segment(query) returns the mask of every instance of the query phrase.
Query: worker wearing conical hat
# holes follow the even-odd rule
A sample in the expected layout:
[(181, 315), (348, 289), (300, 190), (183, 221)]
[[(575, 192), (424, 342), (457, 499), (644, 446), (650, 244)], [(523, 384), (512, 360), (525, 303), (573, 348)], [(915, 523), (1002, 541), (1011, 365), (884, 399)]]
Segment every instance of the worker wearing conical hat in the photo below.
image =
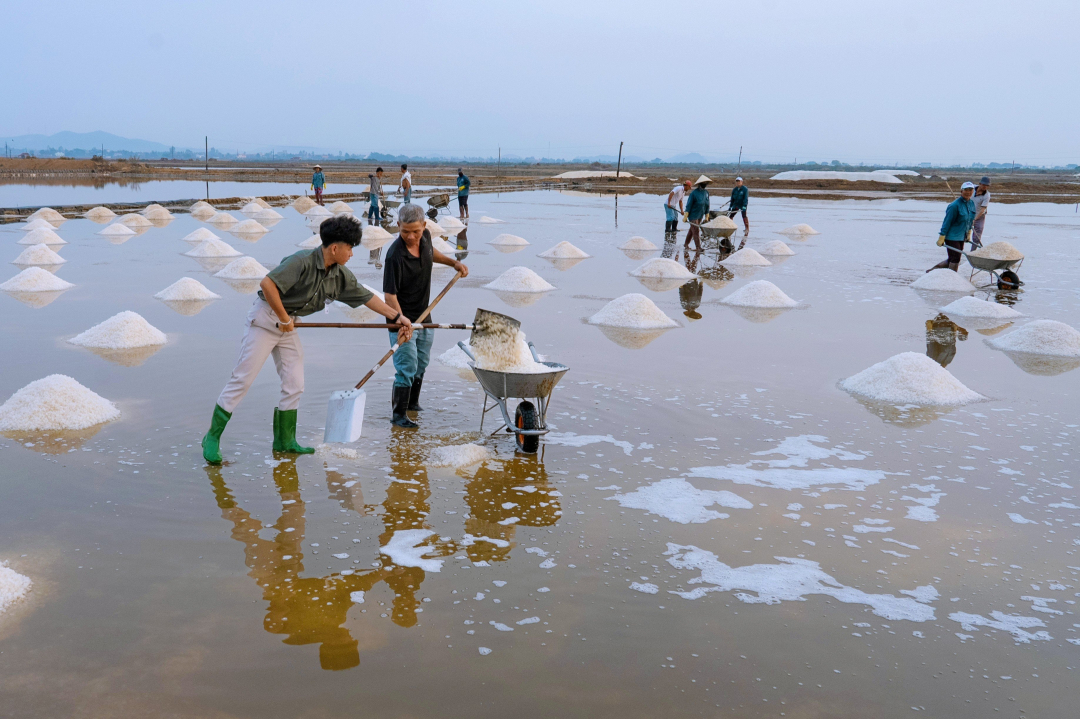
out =
[(316, 164), (313, 169), (313, 174), (311, 184), (311, 189), (313, 189), (315, 193), (315, 200), (318, 205), (323, 205), (322, 195), (325, 188), (325, 177), (322, 171), (321, 165)]
[(695, 183), (695, 188), (689, 195), (686, 206), (686, 215), (690, 225), (684, 244), (684, 248), (688, 248), (692, 239), (695, 244), (695, 250), (702, 250), (700, 238), (700, 225), (707, 218), (709, 211), (709, 197), (706, 187), (713, 181), (702, 174)]
[(748, 189), (744, 184), (743, 177), (737, 177), (734, 186), (732, 190), (728, 212), (729, 219), (733, 219), (736, 214), (741, 211), (745, 229), (743, 235), (747, 235), (749, 231), (749, 224), (747, 216), (748, 198)]

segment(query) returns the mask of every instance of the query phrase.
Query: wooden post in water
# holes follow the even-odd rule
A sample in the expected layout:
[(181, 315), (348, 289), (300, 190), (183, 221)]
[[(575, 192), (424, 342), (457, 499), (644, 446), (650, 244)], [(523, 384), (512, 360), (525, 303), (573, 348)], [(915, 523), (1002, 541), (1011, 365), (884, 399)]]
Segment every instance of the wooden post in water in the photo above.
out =
[(204, 136), (204, 153), (205, 151), (204, 160), (204, 170), (208, 175), (208, 136)]
[(741, 157), (743, 149), (742, 145), (741, 147), (740, 145), (740, 150), (738, 164), (736, 175), (741, 169)]
[(621, 169), (621, 155), (624, 142), (620, 141), (620, 145), (619, 149), (618, 158), (616, 178), (616, 182), (618, 180), (620, 175)]
[(499, 146), (498, 151), (497, 177), (497, 185), (501, 180), (501, 146)]

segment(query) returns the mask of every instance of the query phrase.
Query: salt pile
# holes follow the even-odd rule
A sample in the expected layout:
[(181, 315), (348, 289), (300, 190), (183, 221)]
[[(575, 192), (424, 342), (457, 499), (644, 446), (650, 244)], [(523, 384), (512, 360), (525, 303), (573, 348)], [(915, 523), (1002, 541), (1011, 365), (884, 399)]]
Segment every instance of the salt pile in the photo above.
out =
[(308, 218), (329, 217), (333, 215), (333, 213), (325, 207), (317, 204), (312, 206), (309, 210), (304, 213)]
[(377, 225), (364, 226), (362, 233), (362, 245), (369, 250), (379, 249), (390, 241), (394, 239), (394, 236), (382, 227)]
[[(457, 250), (456, 246), (452, 245), (447, 241), (441, 237), (433, 237), (431, 241), (433, 249), (445, 255), (449, 255), (455, 253)], [(444, 267), (446, 266), (440, 265), (438, 267)]]
[(442, 226), (430, 219), (425, 219), (425, 226), (432, 238), (443, 236), (447, 234), (446, 230)]
[(55, 225), (64, 221), (65, 219), (62, 214), (51, 208), (47, 207), (43, 207), (28, 216), (27, 221), (32, 221), (36, 219), (41, 219)]
[(335, 458), (354, 460), (359, 459), (359, 452), (355, 449), (336, 444), (319, 443), (315, 448), (315, 456), (320, 459), (327, 460)]
[(167, 301), (200, 301), (220, 299), (221, 296), (213, 292), (193, 278), (184, 277), (153, 296), (157, 299)]
[(1020, 317), (1021, 313), (1008, 306), (975, 298), (970, 296), (965, 296), (941, 308), (942, 313), (953, 316), (996, 319), (1008, 319)]
[(215, 208), (212, 205), (205, 201), (200, 200), (196, 202), (189, 207), (189, 212), (193, 214), (199, 212), (203, 212), (207, 210), (216, 212)]
[(21, 227), (19, 229), (25, 232), (27, 232), (39, 229), (45, 229), (52, 230), (54, 229), (54, 225), (41, 218), (38, 218), (33, 220), (29, 220)]
[(261, 224), (257, 220), (249, 219), (241, 222), (228, 231), (238, 235), (248, 234), (249, 235), (262, 234), (268, 232), (268, 229)]
[(38, 244), (25, 248), (11, 264), (30, 266), (33, 265), (58, 265), (67, 262), (61, 256), (52, 250), (46, 244)]
[(117, 215), (110, 209), (103, 206), (99, 206), (87, 211), (84, 215), (86, 218), (97, 221), (111, 219)]
[(0, 431), (73, 430), (79, 430), (119, 418), (120, 412), (115, 405), (66, 375), (54, 374), (31, 383), (14, 393), (0, 408)]
[(134, 213), (128, 213), (118, 218), (117, 222), (134, 229), (137, 228), (148, 228), (152, 226), (152, 224), (149, 219), (140, 214)]
[(517, 266), (507, 270), (495, 280), (483, 286), (488, 289), (510, 292), (516, 292), (535, 293), (557, 289), (530, 269), (525, 267)]
[(774, 284), (765, 280), (757, 280), (749, 283), (721, 300), (721, 304), (744, 307), (774, 309), (795, 307), (799, 304), (787, 295)]
[(99, 324), (68, 340), (72, 344), (90, 348), (113, 349), (128, 349), (166, 344), (167, 340), (166, 335), (151, 325), (140, 315), (131, 311), (123, 311)]
[(32, 586), (32, 581), (27, 577), (16, 572), (8, 567), (4, 563), (0, 563), (0, 616), (4, 613), (18, 601), (26, 597)]
[[(436, 358), (443, 365), (456, 369), (469, 369), (471, 360), (460, 348), (456, 343)], [(470, 343), (467, 339), (464, 344), (471, 349)]]
[(172, 213), (164, 207), (155, 208), (144, 210), (142, 214), (147, 220), (168, 220), (173, 219)]
[(468, 443), (470, 444), (441, 446), (434, 449), (429, 456), (427, 464), (431, 467), (440, 467), (449, 466), (457, 468), (467, 466), (481, 462), (492, 457), (492, 452), (487, 448), (479, 445)]
[(1003, 241), (995, 242), (969, 253), (971, 255), (977, 257), (998, 260), (1009, 260), (1014, 261), (1023, 259), (1023, 254), (1008, 242)]
[(479, 222), (484, 224), (488, 224), (503, 223), (503, 221), (495, 218), (490, 217), (485, 215), (480, 217), (478, 221)]
[(842, 381), (840, 385), (841, 389), (868, 399), (898, 405), (953, 406), (984, 400), (983, 396), (967, 388), (938, 363), (923, 354), (912, 352), (905, 352), (894, 356)]
[(253, 219), (260, 222), (264, 222), (283, 219), (283, 215), (271, 208), (264, 208), (253, 214)]
[(623, 250), (657, 250), (658, 248), (655, 244), (643, 237), (635, 236), (630, 238), (627, 242), (620, 246), (618, 249)]
[(471, 350), (476, 358), (475, 365), (478, 369), (520, 374), (533, 374), (553, 371), (551, 367), (535, 361), (527, 344), (525, 334), (518, 330), (499, 325), (496, 330), (470, 339)]
[(523, 246), (531, 244), (528, 241), (521, 237), (509, 234), (500, 234), (493, 240), (489, 244), (500, 246)]
[(21, 245), (50, 244), (55, 245), (60, 245), (67, 244), (53, 229), (36, 229), (26, 233), (17, 243)]
[(733, 253), (726, 258), (721, 260), (721, 264), (735, 266), (767, 266), (773, 264), (752, 248), (746, 247)]
[(201, 227), (196, 230), (183, 237), (182, 240), (193, 244), (201, 243), (206, 240), (214, 239), (216, 240), (220, 239), (218, 236), (208, 229), (204, 227)]
[(689, 279), (696, 276), (682, 265), (670, 259), (664, 258), (652, 258), (631, 272), (630, 276), (639, 277), (674, 279)]
[(199, 245), (182, 254), (192, 257), (234, 257), (242, 254), (226, 243), (218, 239), (212, 238), (202, 241)]
[(794, 235), (816, 235), (820, 233), (807, 224), (797, 224), (779, 231), (781, 234)]
[(760, 252), (761, 255), (782, 256), (788, 256), (796, 254), (782, 241), (778, 240), (774, 240), (765, 244)]
[(164, 206), (157, 203), (152, 203), (143, 208), (144, 209), (140, 212), (145, 215), (147, 213), (152, 211), (157, 210), (165, 209)]
[[(343, 302), (335, 301), (334, 306), (338, 308), (351, 322), (360, 323), (383, 322), (388, 321), (381, 315), (372, 310), (365, 305), (361, 305), (355, 308), (351, 307)], [(366, 284), (361, 285), (381, 300), (385, 299), (384, 294), (376, 289)]]
[(296, 246), (306, 249), (311, 249), (322, 245), (321, 235), (317, 234), (313, 234), (312, 236), (301, 242)]
[(244, 205), (240, 210), (240, 212), (249, 215), (253, 215), (263, 210), (264, 208), (256, 202), (252, 201)]
[(296, 198), (290, 205), (298, 212), (302, 214), (305, 213), (317, 204), (309, 197), (307, 196), (302, 196)]
[(456, 218), (451, 216), (447, 216), (440, 219), (440, 224), (448, 234), (457, 234), (462, 230), (466, 228), (466, 225)]
[(592, 256), (567, 241), (562, 241), (551, 248), (537, 255), (542, 258), (561, 259), (582, 259), (591, 257)]
[(266, 201), (259, 197), (247, 197), (242, 199), (248, 200), (248, 205), (253, 203), (264, 209), (269, 209), (271, 206)]
[(954, 292), (972, 292), (976, 289), (969, 281), (952, 270), (945, 268), (938, 268), (924, 274), (911, 284), (912, 288), (931, 291)]
[(347, 213), (353, 213), (353, 208), (349, 204), (343, 201), (336, 201), (329, 206), (329, 211), (334, 214)]
[(129, 237), (136, 234), (131, 228), (119, 223), (115, 223), (107, 226), (96, 234), (109, 237)]
[(677, 327), (678, 323), (663, 313), (652, 300), (638, 293), (631, 293), (612, 300), (588, 320), (589, 324), (630, 329), (656, 329)]
[(1037, 320), (1007, 334), (987, 341), (990, 346), (1003, 351), (1064, 357), (1080, 357), (1080, 332), (1065, 323), (1051, 320)]
[(268, 270), (252, 257), (245, 256), (231, 262), (225, 267), (213, 276), (223, 279), (235, 279), (239, 280), (260, 279), (266, 276)]
[(702, 227), (713, 229), (737, 229), (736, 225), (730, 218), (723, 214), (721, 214), (712, 220), (702, 225)]
[(213, 215), (209, 220), (210, 223), (224, 227), (226, 227), (237, 223), (236, 218), (227, 212), (221, 211)]
[(0, 290), (11, 292), (51, 292), (65, 290), (75, 286), (59, 278), (47, 271), (38, 267), (28, 267), (11, 279), (0, 285)]

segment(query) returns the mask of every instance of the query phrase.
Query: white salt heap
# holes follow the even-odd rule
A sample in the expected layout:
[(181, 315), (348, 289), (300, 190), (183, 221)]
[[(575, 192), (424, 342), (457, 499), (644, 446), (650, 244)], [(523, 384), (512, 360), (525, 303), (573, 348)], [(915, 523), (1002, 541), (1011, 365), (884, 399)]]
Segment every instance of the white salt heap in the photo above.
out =
[(975, 298), (971, 296), (964, 296), (941, 308), (942, 312), (952, 316), (998, 319), (1008, 319), (1020, 317), (1021, 313), (1008, 306)]
[(503, 221), (499, 219), (493, 218), (485, 215), (480, 217), (478, 221), (479, 222), (484, 224), (488, 224), (503, 223)]
[(28, 267), (14, 277), (0, 285), (0, 290), (11, 292), (45, 292), (65, 290), (75, 286), (71, 283), (67, 282), (39, 267)]
[(245, 234), (249, 235), (262, 234), (268, 232), (268, 229), (261, 224), (257, 220), (249, 219), (241, 222), (229, 230), (233, 234), (241, 235)]
[(165, 334), (151, 325), (140, 315), (131, 311), (123, 311), (99, 324), (68, 340), (72, 344), (90, 348), (113, 349), (128, 349), (151, 346), (162, 345), (168, 341)]
[(447, 234), (446, 230), (442, 226), (430, 219), (425, 219), (425, 226), (432, 238), (443, 236)]
[(795, 235), (816, 235), (820, 233), (807, 224), (799, 224), (780, 230), (780, 234)]
[(140, 214), (134, 213), (129, 213), (119, 217), (117, 220), (118, 223), (122, 224), (134, 229), (137, 228), (147, 228), (153, 226), (149, 219)]
[(666, 315), (650, 299), (639, 293), (630, 293), (622, 296), (610, 302), (588, 320), (589, 324), (632, 329), (657, 329), (677, 327), (678, 323)]
[[(360, 323), (383, 322), (387, 320), (373, 310), (364, 305), (354, 308), (340, 301), (335, 301), (333, 304), (348, 318), (350, 322)], [(384, 294), (378, 290), (366, 284), (361, 285), (381, 300), (385, 299)]]
[(157, 207), (159, 208), (147, 209), (142, 212), (143, 216), (149, 220), (155, 220), (159, 221), (172, 219), (173, 217), (172, 213), (164, 207)]
[(59, 245), (68, 244), (54, 230), (41, 228), (33, 230), (24, 234), (23, 238), (17, 242), (21, 245), (27, 245), (44, 244)]
[(518, 374), (533, 374), (553, 371), (551, 367), (535, 361), (527, 344), (525, 334), (518, 330), (501, 326), (492, 331), (472, 338), (470, 342), (471, 350), (476, 358), (475, 366), (481, 369)]
[(128, 237), (134, 235), (135, 231), (125, 225), (119, 223), (115, 223), (107, 226), (96, 234), (108, 237)]
[(192, 257), (234, 257), (242, 254), (226, 243), (218, 239), (211, 238), (203, 241), (197, 246), (182, 254)]
[(306, 249), (310, 249), (318, 247), (322, 245), (321, 235), (317, 234), (313, 234), (312, 236), (301, 242), (296, 246)]
[(764, 245), (760, 252), (761, 255), (782, 256), (788, 256), (796, 254), (782, 241), (778, 240), (768, 242)]
[(193, 278), (184, 277), (155, 295), (156, 299), (167, 301), (199, 301), (220, 299), (221, 296), (213, 292)]
[(527, 240), (518, 236), (503, 233), (499, 235), (488, 244), (503, 246), (524, 246), (530, 244)]
[(84, 213), (84, 216), (93, 220), (104, 220), (111, 219), (117, 215), (110, 209), (103, 206), (97, 206)]
[(240, 212), (249, 215), (253, 215), (263, 210), (264, 208), (256, 202), (252, 201), (244, 205), (240, 210)]
[(263, 222), (282, 219), (283, 215), (271, 208), (264, 208), (256, 212), (252, 217), (257, 221)]
[(456, 252), (456, 246), (452, 245), (447, 241), (440, 237), (433, 237), (431, 241), (433, 249), (445, 255), (450, 255)]
[(721, 300), (722, 304), (744, 307), (763, 308), (794, 308), (799, 304), (787, 295), (774, 284), (765, 280), (757, 280), (749, 283)]
[(199, 200), (189, 207), (189, 212), (193, 214), (208, 211), (217, 212), (212, 205), (205, 201)]
[(182, 240), (193, 244), (197, 244), (210, 239), (220, 240), (220, 237), (205, 227), (201, 227), (182, 238)]
[(450, 234), (456, 234), (466, 227), (466, 225), (456, 218), (451, 216), (440, 218), (439, 224)]
[(696, 276), (682, 265), (670, 259), (664, 258), (652, 258), (631, 272), (630, 276), (638, 277), (676, 279), (689, 279)]
[(702, 225), (703, 227), (713, 229), (736, 229), (736, 224), (729, 218), (726, 215), (722, 214), (712, 220)]
[(621, 250), (655, 250), (659, 248), (655, 244), (643, 237), (638, 236), (634, 236), (618, 248)]
[(721, 264), (735, 266), (767, 266), (773, 264), (752, 248), (745, 247), (733, 253), (721, 261)]
[(951, 406), (961, 405), (982, 400), (983, 396), (967, 388), (938, 363), (921, 353), (905, 352), (894, 356), (842, 381), (839, 386), (846, 391), (872, 400), (897, 405)]
[(79, 430), (119, 418), (120, 412), (113, 403), (96, 394), (70, 377), (57, 373), (31, 383), (14, 393), (0, 408), (0, 431), (71, 430)]
[(16, 572), (4, 564), (0, 562), (0, 616), (7, 611), (17, 602), (26, 597), (32, 587), (32, 581), (27, 577)]
[(580, 259), (592, 257), (590, 255), (567, 241), (562, 241), (551, 248), (539, 254), (539, 257), (555, 259)]
[(970, 253), (969, 254), (976, 257), (999, 260), (1011, 260), (1013, 261), (1023, 259), (1023, 254), (1008, 242), (1002, 241), (992, 243)]
[(37, 218), (38, 219), (29, 220), (22, 226), (18, 229), (27, 232), (39, 229), (46, 229), (51, 230), (55, 229), (54, 225), (43, 219)]
[(946, 268), (938, 268), (924, 274), (911, 284), (912, 288), (931, 291), (954, 292), (971, 292), (976, 289), (969, 281), (954, 271)]
[(989, 346), (1006, 351), (1064, 357), (1080, 357), (1080, 332), (1065, 323), (1051, 320), (1037, 320), (1007, 334), (987, 340)]
[(252, 257), (245, 256), (231, 262), (213, 276), (225, 279), (260, 279), (266, 276), (268, 270)]
[(380, 226), (376, 225), (368, 225), (363, 228), (362, 235), (362, 243), (365, 248), (371, 250), (380, 248), (396, 237)]
[(325, 460), (334, 458), (354, 460), (359, 459), (359, 454), (356, 449), (334, 444), (320, 443), (315, 448), (315, 456), (321, 459)]
[(158, 203), (151, 203), (143, 208), (140, 213), (145, 214), (157, 210), (162, 210), (166, 208)]
[(533, 293), (550, 291), (556, 288), (527, 267), (516, 266), (507, 270), (495, 280), (483, 286), (488, 289), (512, 292), (522, 292)]
[(488, 448), (478, 445), (469, 443), (469, 444), (442, 446), (434, 448), (429, 456), (427, 464), (431, 467), (441, 467), (448, 466), (458, 468), (478, 463), (490, 458), (493, 454)]
[(296, 198), (291, 205), (296, 211), (302, 214), (305, 213), (317, 204), (309, 196), (302, 196)]
[(304, 213), (308, 218), (325, 217), (329, 217), (334, 214), (324, 206), (315, 204), (308, 210)]
[(32, 221), (36, 219), (42, 219), (55, 225), (57, 223), (63, 222), (65, 219), (61, 213), (49, 207), (43, 207), (28, 216), (27, 221)]
[(353, 212), (353, 208), (347, 203), (343, 201), (336, 201), (329, 206), (329, 211), (334, 214), (347, 213)]
[(37, 244), (27, 248), (21, 252), (12, 264), (29, 266), (34, 265), (57, 265), (65, 263), (65, 259), (44, 244)]
[(248, 200), (248, 204), (254, 203), (263, 209), (268, 209), (272, 206), (260, 197), (248, 197), (243, 199)]
[[(449, 367), (457, 369), (468, 369), (471, 361), (456, 343), (436, 358), (442, 364)], [(467, 339), (464, 344), (471, 349), (470, 343)]]
[(224, 227), (232, 225), (237, 223), (237, 219), (227, 212), (223, 211), (214, 214), (209, 220), (210, 223)]

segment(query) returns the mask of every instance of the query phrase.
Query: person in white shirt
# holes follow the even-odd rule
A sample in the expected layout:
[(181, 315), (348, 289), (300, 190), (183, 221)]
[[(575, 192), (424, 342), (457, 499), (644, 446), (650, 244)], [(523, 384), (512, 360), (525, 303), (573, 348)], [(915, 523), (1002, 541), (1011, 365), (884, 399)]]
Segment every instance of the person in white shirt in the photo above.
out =
[(971, 239), (973, 245), (977, 248), (982, 246), (981, 240), (983, 232), (990, 199), (989, 185), (991, 185), (989, 176), (983, 176), (980, 181), (976, 189), (973, 199), (976, 210), (976, 215), (973, 225), (973, 229)]
[(399, 183), (398, 191), (404, 196), (403, 204), (410, 204), (411, 202), (412, 185), (411, 180), (411, 174), (408, 170), (407, 164), (401, 164), (401, 170), (402, 174)]
[(691, 182), (687, 180), (681, 185), (677, 185), (670, 191), (664, 204), (666, 219), (665, 234), (673, 234), (677, 233), (677, 227), (678, 217), (684, 213), (684, 209), (683, 205), (684, 199), (691, 186)]

